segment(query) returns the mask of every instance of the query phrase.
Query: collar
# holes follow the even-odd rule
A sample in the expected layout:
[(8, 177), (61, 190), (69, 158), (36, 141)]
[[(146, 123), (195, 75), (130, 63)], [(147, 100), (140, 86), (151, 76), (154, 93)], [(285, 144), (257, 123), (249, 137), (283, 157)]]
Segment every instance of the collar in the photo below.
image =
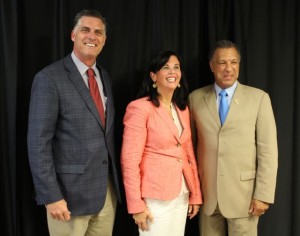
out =
[[(82, 76), (86, 76), (86, 72), (89, 67), (87, 66), (75, 55), (74, 50), (71, 54), (71, 56), (75, 64), (79, 71)], [(96, 73), (97, 70), (96, 65), (96, 62), (92, 65), (91, 69), (92, 67)]]
[[(230, 87), (225, 89), (226, 92), (229, 97), (232, 98), (235, 90), (237, 86), (238, 82), (236, 80), (235, 83)], [(215, 82), (214, 85), (215, 90), (216, 94), (216, 96), (217, 98), (219, 94), (223, 89), (219, 87)]]

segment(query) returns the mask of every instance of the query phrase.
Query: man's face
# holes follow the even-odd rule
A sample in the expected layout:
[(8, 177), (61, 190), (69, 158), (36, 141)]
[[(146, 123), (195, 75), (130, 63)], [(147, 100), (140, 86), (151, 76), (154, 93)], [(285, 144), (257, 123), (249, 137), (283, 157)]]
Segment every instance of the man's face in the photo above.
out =
[(94, 17), (83, 16), (78, 22), (78, 23), (73, 30), (71, 34), (71, 38), (74, 43), (73, 49), (76, 56), (83, 62), (88, 66), (93, 65), (97, 57), (100, 53), (105, 43), (106, 39), (106, 31), (105, 26), (102, 21), (98, 18)]
[(234, 48), (220, 48), (215, 51), (215, 52), (210, 62), (210, 68), (214, 75), (216, 84), (221, 88), (225, 89), (233, 85), (238, 78), (239, 75), (240, 57), (236, 49)]

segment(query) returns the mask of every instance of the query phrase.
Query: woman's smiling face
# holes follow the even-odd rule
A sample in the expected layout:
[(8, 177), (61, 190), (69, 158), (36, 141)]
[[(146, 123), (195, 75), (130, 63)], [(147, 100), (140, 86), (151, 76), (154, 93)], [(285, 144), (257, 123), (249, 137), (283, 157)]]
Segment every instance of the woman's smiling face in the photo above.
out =
[(158, 91), (159, 94), (164, 91), (166, 90), (170, 90), (174, 91), (177, 87), (180, 81), (181, 77), (181, 70), (180, 63), (177, 57), (173, 55), (171, 55), (167, 63), (159, 70), (155, 73), (151, 71), (150, 75), (154, 83), (156, 83)]

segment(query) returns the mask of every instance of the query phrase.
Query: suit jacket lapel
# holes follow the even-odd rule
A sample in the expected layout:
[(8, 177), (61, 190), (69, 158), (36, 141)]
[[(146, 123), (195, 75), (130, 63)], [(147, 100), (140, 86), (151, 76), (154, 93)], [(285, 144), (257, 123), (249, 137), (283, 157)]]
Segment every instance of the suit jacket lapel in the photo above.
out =
[(221, 126), (220, 120), (216, 104), (216, 94), (213, 86), (211, 86), (211, 88), (209, 92), (204, 97), (204, 101), (207, 107), (207, 108), (218, 125), (219, 126)]
[(101, 78), (105, 95), (107, 97), (106, 106), (106, 131), (110, 130), (114, 123), (114, 118), (115, 112), (114, 107), (113, 96), (109, 79), (108, 74), (103, 71), (102, 70), (99, 66), (98, 68)]
[(244, 97), (243, 94), (243, 85), (241, 85), (238, 81), (238, 84), (233, 95), (229, 109), (224, 126), (225, 128), (231, 121), (233, 116), (238, 113), (239, 105), (242, 101)]
[(68, 55), (64, 60), (65, 65), (66, 69), (70, 72), (69, 77), (70, 80), (73, 84), (91, 112), (95, 117), (100, 125), (103, 127), (95, 104), (90, 94), (89, 90), (83, 80), (82, 77), (79, 72), (70, 55)]

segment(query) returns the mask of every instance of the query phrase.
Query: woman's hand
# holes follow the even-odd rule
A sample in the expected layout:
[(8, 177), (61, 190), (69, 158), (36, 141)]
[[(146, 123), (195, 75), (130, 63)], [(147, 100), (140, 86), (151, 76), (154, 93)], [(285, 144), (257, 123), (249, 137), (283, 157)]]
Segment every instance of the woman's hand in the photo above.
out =
[(153, 222), (153, 218), (151, 213), (147, 207), (145, 210), (145, 211), (138, 213), (133, 214), (133, 218), (135, 221), (135, 222), (142, 231), (148, 231), (149, 229), (149, 225), (147, 223), (148, 219), (151, 223)]
[(192, 204), (188, 206), (188, 215), (189, 219), (191, 219), (198, 214), (200, 207), (200, 205), (192, 205)]

